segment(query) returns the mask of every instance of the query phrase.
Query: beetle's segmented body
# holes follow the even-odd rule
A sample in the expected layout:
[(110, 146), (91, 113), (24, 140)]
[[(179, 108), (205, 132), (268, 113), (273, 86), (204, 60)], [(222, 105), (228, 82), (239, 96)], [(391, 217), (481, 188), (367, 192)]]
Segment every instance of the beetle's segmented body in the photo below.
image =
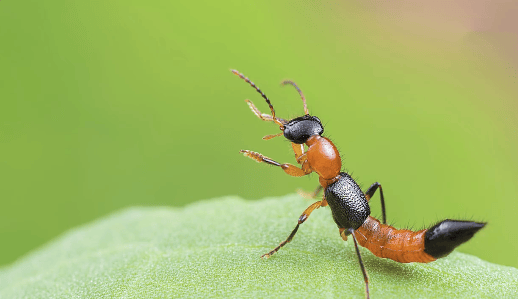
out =
[(376, 256), (393, 260), (402, 263), (418, 262), (423, 263), (427, 263), (447, 255), (453, 251), (456, 247), (469, 240), (479, 230), (486, 225), (482, 223), (468, 221), (450, 220), (445, 220), (438, 223), (430, 228), (417, 231), (413, 231), (405, 229), (397, 229), (391, 226), (385, 224), (381, 224), (379, 220), (369, 216), (365, 221), (355, 232), (359, 244), (368, 249)]
[[(318, 117), (309, 115), (305, 98), (298, 86), (292, 81), (283, 81), (283, 85), (287, 84), (295, 86), (303, 102), (305, 115), (288, 121), (277, 117), (270, 101), (262, 91), (250, 80), (236, 70), (231, 71), (250, 84), (266, 101), (271, 111), (271, 115), (260, 112), (250, 100), (246, 101), (253, 113), (263, 121), (271, 121), (278, 125), (282, 132), (274, 135), (268, 135), (262, 138), (268, 140), (282, 135), (291, 142), (295, 155), (296, 160), (300, 167), (286, 163), (282, 164), (259, 153), (247, 150), (240, 150), (244, 155), (258, 162), (280, 167), (288, 174), (292, 176), (303, 176), (315, 171), (319, 176), (320, 185), (313, 194), (314, 198), (323, 188), (325, 192), (323, 199), (312, 204), (301, 215), (295, 228), (284, 242), (261, 257), (269, 257), (292, 240), (300, 225), (307, 220), (313, 210), (329, 205), (335, 222), (343, 239), (346, 240), (348, 235), (352, 236), (365, 283), (366, 297), (369, 298), (368, 278), (357, 243), (371, 251), (374, 255), (403, 263), (416, 262), (427, 263), (447, 255), (456, 247), (467, 241), (479, 230), (484, 227), (486, 223), (452, 220), (444, 220), (426, 230), (414, 231), (403, 229), (397, 229), (386, 224), (386, 216), (383, 192), (381, 185), (375, 182), (364, 194), (358, 185), (347, 173), (341, 172), (342, 163), (336, 146), (327, 138), (322, 136), (324, 129)], [(371, 216), (368, 202), (379, 188), (382, 209), (383, 223)], [(308, 146), (306, 151), (304, 145)]]
[(403, 229), (397, 229), (391, 226), (385, 224), (381, 224), (380, 221), (372, 217), (368, 217), (364, 223), (355, 231), (358, 242), (360, 245), (370, 250), (375, 255), (379, 257), (391, 259), (398, 262), (405, 263), (413, 262), (428, 263), (437, 259), (423, 251), (425, 250), (424, 237), (427, 230), (414, 231)]

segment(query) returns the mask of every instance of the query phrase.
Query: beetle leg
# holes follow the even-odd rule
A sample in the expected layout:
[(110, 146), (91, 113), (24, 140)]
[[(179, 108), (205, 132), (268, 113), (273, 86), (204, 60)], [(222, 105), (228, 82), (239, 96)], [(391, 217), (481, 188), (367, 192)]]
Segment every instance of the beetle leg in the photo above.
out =
[(245, 156), (255, 160), (258, 162), (263, 162), (272, 165), (281, 167), (286, 173), (292, 176), (298, 177), (306, 175), (312, 172), (312, 169), (310, 168), (308, 163), (304, 163), (301, 169), (289, 163), (281, 164), (259, 153), (247, 150), (241, 150), (240, 152), (244, 154)]
[(297, 190), (297, 193), (301, 196), (305, 198), (312, 199), (316, 198), (318, 195), (323, 189), (323, 188), (320, 184), (313, 192), (309, 193), (302, 190), (301, 189)]
[(355, 247), (356, 253), (357, 253), (358, 259), (363, 276), (364, 277), (365, 285), (366, 298), (368, 299), (370, 298), (369, 289), (369, 279), (365, 268), (360, 253), (355, 235), (355, 231), (351, 228), (348, 229), (348, 230), (353, 239)]
[(383, 224), (386, 224), (386, 212), (384, 198), (383, 191), (380, 183), (376, 182), (375, 183), (371, 185), (367, 191), (365, 192), (365, 196), (368, 202), (377, 190), (379, 187), (380, 193), (381, 204), (382, 214)]
[(292, 240), (298, 229), (300, 225), (300, 224), (304, 223), (312, 212), (314, 210), (322, 206), (327, 206), (327, 202), (324, 198), (323, 200), (315, 202), (306, 209), (299, 218), (298, 223), (294, 229), (285, 241), (281, 242), (278, 246), (271, 251), (261, 256), (261, 258), (268, 258), (276, 252), (281, 248)]
[[(259, 118), (264, 121), (274, 121), (273, 116), (265, 113), (261, 113), (256, 107), (253, 103), (253, 102), (247, 99), (245, 101), (254, 114)], [(277, 118), (281, 123), (286, 124), (287, 122), (286, 120), (279, 118)]]

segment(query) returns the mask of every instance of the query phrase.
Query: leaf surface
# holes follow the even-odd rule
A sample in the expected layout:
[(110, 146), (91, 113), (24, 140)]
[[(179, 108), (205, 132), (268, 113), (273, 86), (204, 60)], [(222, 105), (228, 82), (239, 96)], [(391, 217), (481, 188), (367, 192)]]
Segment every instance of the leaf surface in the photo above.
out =
[[(311, 202), (294, 195), (251, 201), (230, 197), (195, 203), (183, 208), (155, 207), (138, 207), (126, 209), (70, 231), (11, 265), (0, 269), (0, 298), (115, 298), (220, 297), (289, 298), (321, 297), (364, 298), (364, 284), (351, 237), (346, 243), (342, 240), (327, 208), (319, 209), (302, 225), (293, 241), (269, 259), (263, 260), (259, 257), (275, 247), (289, 235), (301, 213)], [(443, 259), (427, 264), (402, 264), (373, 256), (368, 250), (362, 248), (362, 256), (370, 278), (371, 298), (460, 298), (471, 297), (494, 298), (518, 298), (518, 269), (489, 263), (472, 256), (456, 252)]]

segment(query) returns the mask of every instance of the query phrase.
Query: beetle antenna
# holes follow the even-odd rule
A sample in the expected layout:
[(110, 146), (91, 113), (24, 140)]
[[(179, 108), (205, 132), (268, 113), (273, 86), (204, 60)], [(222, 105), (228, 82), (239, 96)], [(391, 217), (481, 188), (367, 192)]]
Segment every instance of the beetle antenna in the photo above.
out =
[(303, 101), (304, 109), (304, 113), (307, 115), (309, 115), (309, 111), (308, 110), (306, 101), (305, 97), (302, 92), (300, 88), (298, 87), (296, 83), (290, 80), (286, 80), (282, 82), (281, 81), (281, 85), (285, 86), (283, 85), (289, 84), (295, 87), (295, 88), (298, 92), (301, 97), (302, 101)]
[(266, 101), (270, 108), (272, 114), (273, 120), (273, 121), (281, 127), (281, 130), (284, 126), (284, 125), (280, 120), (276, 118), (274, 108), (270, 101), (264, 93), (248, 78), (238, 71), (234, 69), (233, 68), (232, 73), (233, 73), (241, 78), (251, 85), (257, 92), (261, 94), (261, 95)]

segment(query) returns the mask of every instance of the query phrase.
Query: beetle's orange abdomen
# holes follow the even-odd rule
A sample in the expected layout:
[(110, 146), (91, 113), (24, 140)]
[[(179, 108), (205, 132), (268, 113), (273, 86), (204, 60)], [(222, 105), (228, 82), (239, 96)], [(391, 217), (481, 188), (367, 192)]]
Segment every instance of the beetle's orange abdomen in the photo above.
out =
[(379, 220), (369, 216), (362, 226), (355, 231), (355, 235), (359, 244), (368, 249), (375, 255), (379, 257), (386, 258), (403, 263), (417, 262), (426, 263), (436, 260), (435, 258), (425, 252), (425, 237), (426, 229), (415, 232), (405, 229), (399, 230), (391, 226), (385, 224), (381, 224)]
[(319, 135), (313, 135), (307, 140), (306, 144), (308, 145), (307, 158), (311, 168), (323, 179), (328, 180), (335, 178), (340, 174), (341, 166), (341, 159), (338, 151), (334, 144), (328, 139)]

